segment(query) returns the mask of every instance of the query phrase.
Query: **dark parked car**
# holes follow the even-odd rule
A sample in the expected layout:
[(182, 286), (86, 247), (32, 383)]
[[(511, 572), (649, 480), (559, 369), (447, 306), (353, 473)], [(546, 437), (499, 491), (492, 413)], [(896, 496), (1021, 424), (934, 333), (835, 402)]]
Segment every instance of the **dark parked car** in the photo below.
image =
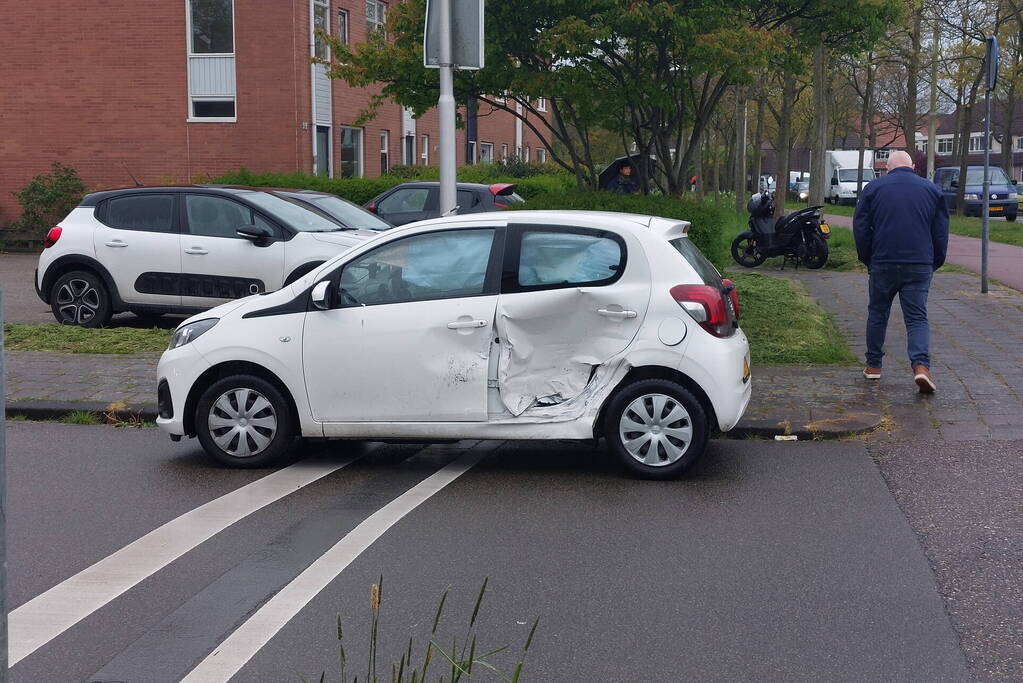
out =
[(333, 220), (350, 229), (356, 229), (381, 231), (390, 229), (394, 226), (363, 208), (353, 203), (331, 194), (309, 190), (272, 190), (273, 194), (293, 203), (326, 215)]
[[(403, 183), (379, 195), (364, 206), (368, 209), (395, 226), (416, 221), (440, 217), (439, 202), (439, 182), (415, 182)], [(457, 183), (457, 192), (456, 201), (458, 208), (458, 214), (465, 214), (503, 210), (509, 208), (512, 204), (524, 202), (523, 198), (515, 193), (516, 185), (504, 183), (491, 184)]]
[(788, 199), (795, 201), (804, 202), (808, 201), (809, 193), (809, 181), (798, 181), (788, 190)]
[[(1018, 197), (1015, 185), (1010, 181), (1001, 168), (989, 167), (990, 196), (989, 216), (1004, 216), (1007, 221), (1015, 221), (1018, 213)], [(968, 166), (964, 191), (965, 205), (964, 215), (981, 216), (983, 201), (983, 186), (984, 166)], [(956, 195), (959, 185), (959, 168), (945, 167), (935, 170), (934, 181), (941, 189), (945, 197), (946, 204), (950, 212), (955, 211)]]

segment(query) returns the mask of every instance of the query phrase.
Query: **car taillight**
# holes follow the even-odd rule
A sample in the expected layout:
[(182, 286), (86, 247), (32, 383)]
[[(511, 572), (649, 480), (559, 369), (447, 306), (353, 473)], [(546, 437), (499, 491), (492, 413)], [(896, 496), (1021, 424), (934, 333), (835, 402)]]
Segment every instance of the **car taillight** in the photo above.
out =
[(46, 248), (53, 247), (59, 239), (62, 233), (62, 228), (59, 226), (55, 226), (50, 229), (44, 239), (43, 246)]
[(706, 285), (678, 285), (671, 288), (670, 293), (676, 302), (702, 327), (714, 336), (722, 338), (730, 336), (734, 329), (727, 313), (724, 295), (719, 289)]
[(366, 209), (371, 212), (375, 214), (377, 213), (377, 206), (376, 204), (371, 202), (371, 203), (366, 206)]
[(495, 201), (495, 206), (499, 209), (505, 210), (509, 209), (509, 205), (501, 203)]
[(739, 320), (740, 312), (739, 295), (736, 287), (730, 279), (724, 278), (722, 282), (730, 298), (735, 316), (736, 320)]

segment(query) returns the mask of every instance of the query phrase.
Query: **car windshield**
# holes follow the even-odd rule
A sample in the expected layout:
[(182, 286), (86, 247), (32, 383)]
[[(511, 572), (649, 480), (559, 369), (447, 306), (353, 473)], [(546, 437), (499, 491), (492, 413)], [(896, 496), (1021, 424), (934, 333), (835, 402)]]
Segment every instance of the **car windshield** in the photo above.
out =
[(392, 226), (388, 223), (358, 206), (332, 195), (304, 195), (298, 199), (311, 202), (320, 209), (351, 228), (366, 229), (378, 231), (389, 230)]
[[(839, 172), (839, 182), (857, 182), (858, 178), (858, 169), (841, 169)], [(874, 170), (865, 168), (863, 171), (863, 178), (864, 182), (872, 180), (875, 178)]]
[[(1002, 169), (998, 167), (989, 167), (989, 182), (993, 185), (1008, 185), (1012, 183), (1007, 177)], [(971, 168), (967, 170), (967, 185), (979, 185), (983, 184), (984, 178), (984, 168)]]
[(242, 196), (250, 202), (286, 223), (295, 230), (306, 232), (326, 232), (347, 229), (345, 226), (309, 208), (305, 208), (275, 195), (265, 192), (247, 192)]

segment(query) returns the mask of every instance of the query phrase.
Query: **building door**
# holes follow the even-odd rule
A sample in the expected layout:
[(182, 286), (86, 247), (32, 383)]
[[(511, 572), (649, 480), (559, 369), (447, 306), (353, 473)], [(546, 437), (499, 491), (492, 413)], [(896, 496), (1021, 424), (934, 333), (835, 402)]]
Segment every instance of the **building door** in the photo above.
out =
[(330, 163), (331, 159), (330, 138), (330, 126), (316, 126), (315, 153), (315, 171), (316, 175), (326, 177), (330, 176)]

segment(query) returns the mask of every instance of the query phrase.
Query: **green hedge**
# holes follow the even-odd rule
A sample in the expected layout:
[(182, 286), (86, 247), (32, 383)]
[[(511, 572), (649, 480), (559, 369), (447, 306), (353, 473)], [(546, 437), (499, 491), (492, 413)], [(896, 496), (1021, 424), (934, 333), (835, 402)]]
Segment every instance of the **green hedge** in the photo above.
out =
[(593, 210), (645, 214), (689, 221), (692, 225), (689, 235), (693, 242), (720, 271), (728, 264), (727, 250), (722, 237), (726, 222), (723, 212), (711, 204), (659, 195), (627, 195), (604, 192), (581, 192), (571, 191), (538, 196), (523, 204), (515, 207), (526, 210), (536, 209), (549, 210)]
[[(297, 172), (287, 173), (254, 173), (244, 168), (237, 171), (226, 173), (214, 179), (214, 183), (252, 186), (309, 189), (332, 193), (358, 204), (365, 204), (379, 194), (398, 184), (415, 180), (437, 180), (437, 167), (399, 166), (394, 169), (395, 173), (376, 178), (329, 178)], [(498, 164), (465, 166), (458, 169), (458, 180), (462, 182), (476, 182), (485, 183), (506, 182), (516, 184), (518, 193), (527, 200), (552, 194), (558, 194), (574, 190), (575, 182), (573, 177), (565, 173), (555, 173), (525, 177), (513, 177), (499, 175), (505, 167)]]

